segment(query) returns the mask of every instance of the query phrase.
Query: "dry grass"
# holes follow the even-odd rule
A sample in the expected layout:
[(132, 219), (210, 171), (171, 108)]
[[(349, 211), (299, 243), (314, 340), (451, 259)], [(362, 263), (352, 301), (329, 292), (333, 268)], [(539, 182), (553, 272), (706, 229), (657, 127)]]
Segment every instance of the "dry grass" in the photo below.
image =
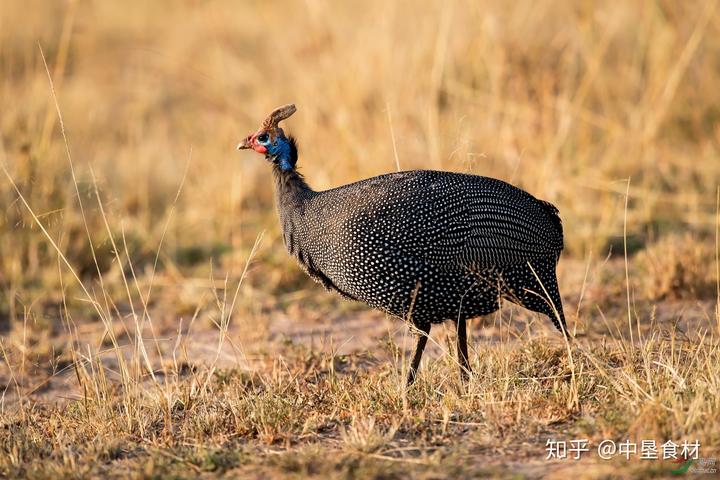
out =
[(649, 246), (638, 255), (637, 262), (643, 283), (642, 288), (642, 295), (653, 300), (674, 299), (683, 299), (688, 300), (712, 297), (717, 291), (716, 262), (712, 261), (715, 255), (715, 246), (709, 242), (699, 242), (689, 234), (681, 236), (668, 236)]
[[(546, 339), (484, 347), (473, 357), (476, 374), (465, 391), (456, 379), (456, 366), (446, 356), (427, 364), (416, 388), (405, 392), (397, 364), (375, 360), (370, 367), (359, 366), (360, 355), (335, 356), (292, 345), (275, 349), (278, 360), (253, 373), (235, 369), (214, 372), (207, 383), (209, 368), (183, 373), (172, 369), (156, 383), (147, 380), (144, 384), (109, 382), (101, 365), (79, 362), (77, 368), (84, 392), (80, 400), (61, 406), (27, 404), (7, 420), (2, 438), (2, 471), (9, 476), (124, 475), (132, 473), (154, 476), (233, 472), (259, 476), (268, 469), (278, 474), (342, 475), (363, 477), (375, 474), (401, 478), (410, 472), (421, 476), (502, 474), (508, 461), (519, 462), (517, 472), (571, 470), (580, 467), (576, 462), (544, 463), (546, 438), (588, 438), (594, 446), (603, 439), (698, 439), (703, 446), (703, 455), (717, 454), (720, 426), (718, 419), (718, 347), (706, 341), (689, 341), (672, 332), (659, 332), (632, 350), (623, 342), (588, 342), (574, 348), (575, 372), (574, 381), (564, 346), (549, 346)], [(583, 469), (612, 465), (629, 477), (670, 470), (673, 464), (618, 460), (605, 462), (591, 457), (581, 464)], [(573, 406), (575, 394), (579, 397), (579, 408)]]
[[(720, 14), (715, 1), (610, 3), (502, 2), (225, 2), (47, 2), (0, 2), (0, 207), (0, 379), (3, 385), (0, 475), (42, 477), (207, 475), (391, 477), (424, 476), (667, 475), (668, 462), (602, 461), (592, 454), (581, 462), (545, 462), (547, 438), (701, 440), (703, 457), (717, 456), (720, 437), (718, 186), (720, 182), (720, 95), (717, 62), (720, 51)], [(410, 343), (401, 324), (318, 291), (287, 258), (278, 235), (267, 168), (261, 159), (234, 152), (234, 146), (272, 107), (291, 100), (300, 108), (287, 127), (301, 140), (301, 167), (314, 187), (324, 188), (396, 169), (441, 168), (503, 178), (557, 204), (563, 216), (568, 245), (559, 272), (571, 329), (580, 339), (568, 350), (539, 318), (510, 307), (474, 329), (473, 377), (466, 389), (459, 384), (449, 334), (439, 328), (415, 388), (402, 389), (402, 370)]]

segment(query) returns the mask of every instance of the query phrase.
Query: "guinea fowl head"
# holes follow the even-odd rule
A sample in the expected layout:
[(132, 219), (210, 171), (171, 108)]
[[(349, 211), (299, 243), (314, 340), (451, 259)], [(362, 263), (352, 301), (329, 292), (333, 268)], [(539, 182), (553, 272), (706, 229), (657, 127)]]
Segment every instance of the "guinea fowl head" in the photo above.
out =
[(279, 122), (289, 117), (296, 112), (296, 108), (294, 104), (289, 104), (277, 108), (265, 119), (260, 127), (256, 132), (249, 135), (238, 145), (237, 149), (252, 149), (259, 153), (264, 154), (267, 160), (279, 166), (280, 170), (294, 170), (297, 159), (297, 149), (295, 141), (291, 136), (286, 136), (282, 129), (278, 125)]

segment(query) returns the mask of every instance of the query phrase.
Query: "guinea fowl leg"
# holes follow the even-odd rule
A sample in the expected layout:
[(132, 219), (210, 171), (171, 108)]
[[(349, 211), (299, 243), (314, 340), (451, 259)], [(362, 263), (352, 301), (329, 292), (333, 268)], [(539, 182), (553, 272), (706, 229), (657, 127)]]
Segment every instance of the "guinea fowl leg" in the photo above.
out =
[(463, 383), (467, 382), (469, 374), (472, 372), (469, 364), (467, 344), (466, 321), (465, 319), (459, 319), (457, 322), (457, 353), (460, 366), (460, 376)]
[(420, 332), (418, 338), (415, 351), (409, 371), (407, 381), (407, 387), (409, 387), (415, 382), (416, 375), (430, 331), (431, 325), (428, 323), (426, 328), (419, 328)]

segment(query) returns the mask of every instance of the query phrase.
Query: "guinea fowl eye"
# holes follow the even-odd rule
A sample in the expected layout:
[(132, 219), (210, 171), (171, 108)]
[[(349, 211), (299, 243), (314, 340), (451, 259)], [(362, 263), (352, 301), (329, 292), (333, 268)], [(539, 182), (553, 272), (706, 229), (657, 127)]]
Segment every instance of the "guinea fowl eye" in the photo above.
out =
[(269, 137), (270, 136), (266, 133), (263, 133), (257, 137), (257, 140), (261, 143), (265, 143), (268, 141)]

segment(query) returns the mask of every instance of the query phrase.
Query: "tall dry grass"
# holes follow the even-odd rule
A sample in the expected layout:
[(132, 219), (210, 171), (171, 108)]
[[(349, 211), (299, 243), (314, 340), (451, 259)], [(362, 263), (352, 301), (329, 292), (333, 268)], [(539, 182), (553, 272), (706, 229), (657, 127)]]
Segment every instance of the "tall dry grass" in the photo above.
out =
[[(287, 126), (302, 142), (301, 166), (315, 187), (323, 188), (396, 169), (394, 148), (401, 168), (440, 168), (473, 172), (504, 178), (558, 204), (567, 226), (569, 254), (583, 257), (590, 249), (602, 253), (621, 233), (624, 181), (632, 179), (629, 213), (630, 236), (639, 243), (679, 228), (712, 236), (719, 164), (717, 160), (719, 103), (715, 58), (720, 47), (714, 2), (636, 2), (626, 5), (478, 2), (381, 2), (358, 5), (329, 2), (164, 4), (139, 2), (127, 7), (78, 1), (60, 2), (3, 2), (1, 17), (2, 137), (10, 173), (81, 271), (93, 272), (83, 227), (38, 46), (46, 51), (75, 158), (80, 195), (93, 197), (92, 168), (111, 217), (122, 221), (134, 255), (148, 261), (161, 236), (163, 219), (181, 181), (191, 147), (193, 153), (175, 221), (167, 236), (167, 264), (194, 260), (192, 253), (222, 252), (225, 246), (249, 248), (270, 207), (266, 166), (259, 159), (233, 152), (233, 147), (273, 105), (293, 100), (300, 110)], [(3, 182), (2, 268), (4, 283), (17, 294), (33, 279), (56, 280), (53, 255), (7, 183)], [(94, 243), (101, 249), (109, 240), (95, 206), (86, 213)]]

